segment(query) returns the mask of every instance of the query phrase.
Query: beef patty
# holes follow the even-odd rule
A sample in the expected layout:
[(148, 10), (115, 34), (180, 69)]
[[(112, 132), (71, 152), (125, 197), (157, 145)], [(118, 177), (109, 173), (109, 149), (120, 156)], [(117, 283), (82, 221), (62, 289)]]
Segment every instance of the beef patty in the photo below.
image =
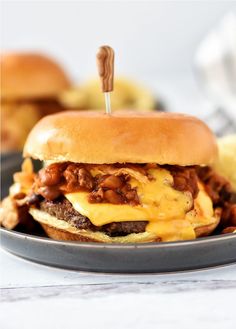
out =
[(60, 220), (64, 220), (73, 226), (79, 229), (86, 229), (94, 231), (101, 231), (106, 233), (111, 236), (123, 236), (132, 233), (140, 233), (145, 231), (145, 228), (148, 222), (146, 221), (135, 221), (115, 222), (99, 227), (92, 224), (90, 220), (86, 217), (82, 215), (74, 209), (71, 203), (66, 199), (66, 198), (62, 197), (56, 200), (50, 201), (45, 199), (39, 203), (39, 208), (44, 211)]

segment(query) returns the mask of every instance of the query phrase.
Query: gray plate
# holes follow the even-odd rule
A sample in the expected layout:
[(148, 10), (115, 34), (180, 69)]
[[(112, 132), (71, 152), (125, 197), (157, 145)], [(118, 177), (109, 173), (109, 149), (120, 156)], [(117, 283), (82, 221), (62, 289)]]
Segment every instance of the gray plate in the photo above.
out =
[(156, 243), (133, 245), (104, 244), (92, 243), (83, 243), (56, 241), (46, 238), (38, 237), (4, 229), (1, 229), (1, 244), (7, 250), (16, 255), (35, 262), (47, 265), (76, 270), (102, 272), (125, 273), (155, 273), (183, 271), (223, 265), (236, 262), (236, 235), (232, 234), (218, 236), (214, 236), (191, 241), (163, 243)]
[[(1, 244), (3, 248), (12, 253), (23, 258), (39, 263), (47, 265), (76, 270), (100, 272), (127, 273), (155, 273), (172, 272), (206, 268), (228, 264), (236, 262), (236, 234), (230, 234), (215, 236), (188, 241), (180, 242), (121, 245), (115, 244), (84, 243), (57, 241), (42, 237), (35, 236), (8, 230), (1, 228)], [(7, 190), (11, 182), (11, 177), (15, 170), (19, 168), (21, 157), (15, 154), (2, 159), (2, 177), (4, 182), (2, 191), (4, 196), (7, 194)]]

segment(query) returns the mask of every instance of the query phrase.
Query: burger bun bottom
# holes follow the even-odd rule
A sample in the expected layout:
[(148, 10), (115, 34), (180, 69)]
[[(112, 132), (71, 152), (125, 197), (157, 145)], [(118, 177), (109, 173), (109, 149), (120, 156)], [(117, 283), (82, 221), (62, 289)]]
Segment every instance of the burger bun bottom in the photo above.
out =
[[(149, 232), (135, 233), (129, 234), (125, 236), (115, 237), (111, 237), (105, 233), (97, 231), (97, 232), (86, 230), (78, 229), (74, 227), (64, 220), (60, 220), (53, 216), (52, 216), (45, 212), (34, 208), (31, 208), (29, 212), (36, 221), (39, 222), (47, 235), (49, 237), (55, 240), (87, 242), (114, 243), (119, 243), (123, 244), (130, 243), (140, 243), (161, 242), (161, 239), (153, 233)], [(212, 233), (217, 226), (219, 222), (220, 217), (216, 209), (215, 218), (215, 222), (208, 225), (200, 226), (195, 229), (196, 237), (207, 236)]]

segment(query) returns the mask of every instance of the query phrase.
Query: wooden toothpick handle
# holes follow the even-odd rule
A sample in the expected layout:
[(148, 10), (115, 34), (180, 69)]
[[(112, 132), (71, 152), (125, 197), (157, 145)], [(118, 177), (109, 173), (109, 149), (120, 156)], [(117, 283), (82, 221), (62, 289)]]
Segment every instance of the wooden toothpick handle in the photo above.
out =
[(113, 90), (114, 67), (114, 52), (112, 48), (108, 46), (101, 46), (98, 51), (97, 54), (97, 64), (99, 75), (101, 79), (102, 91), (105, 92), (109, 92)]

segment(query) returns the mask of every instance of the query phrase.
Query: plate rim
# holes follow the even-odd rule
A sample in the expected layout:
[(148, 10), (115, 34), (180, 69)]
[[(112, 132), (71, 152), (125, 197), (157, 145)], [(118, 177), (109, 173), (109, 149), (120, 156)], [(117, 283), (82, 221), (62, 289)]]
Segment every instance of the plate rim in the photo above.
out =
[[(209, 242), (214, 242), (218, 240), (222, 241), (236, 239), (236, 234), (232, 233), (224, 234), (216, 236), (212, 236), (204, 237), (193, 240), (189, 240), (169, 242), (165, 242), (135, 243), (130, 244), (126, 243), (110, 243), (88, 242), (79, 242), (59, 240), (54, 240), (48, 237), (43, 237), (37, 236), (0, 227), (0, 231), (1, 235), (3, 231), (4, 234), (22, 239), (26, 239), (35, 242), (64, 246), (69, 246), (91, 248), (91, 249), (95, 248), (102, 249), (106, 248), (113, 249), (149, 249), (156, 248), (156, 249), (168, 247), (174, 248), (189, 245), (200, 245)], [(1, 239), (0, 241), (2, 246)]]

